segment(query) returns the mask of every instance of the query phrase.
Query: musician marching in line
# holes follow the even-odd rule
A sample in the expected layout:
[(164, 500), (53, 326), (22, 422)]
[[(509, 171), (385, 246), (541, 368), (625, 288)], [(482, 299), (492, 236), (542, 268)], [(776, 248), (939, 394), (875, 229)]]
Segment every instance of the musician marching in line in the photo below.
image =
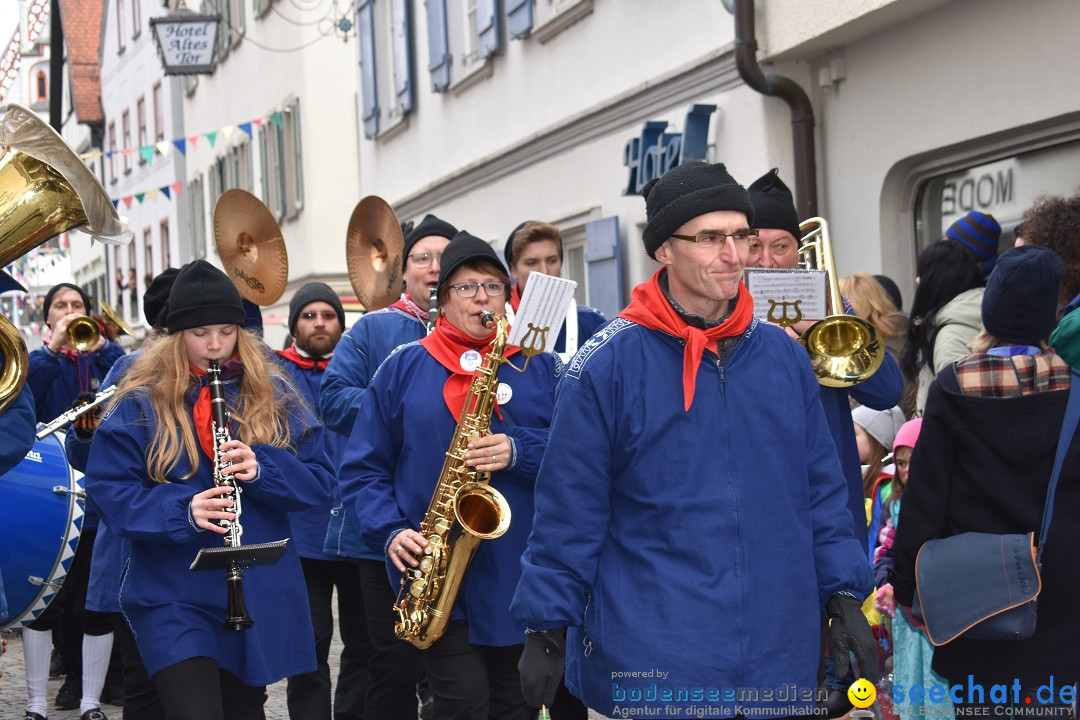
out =
[[(797, 688), (791, 702), (777, 697), (725, 704), (728, 711), (772, 717), (810, 712), (817, 686), (821, 617), (830, 616), (833, 651), (845, 657), (854, 649), (864, 673), (876, 680), (875, 642), (859, 606), (872, 590), (871, 571), (848, 517), (844, 481), (818, 400), (818, 382), (803, 350), (778, 328), (756, 321), (743, 279), (754, 212), (749, 196), (720, 163), (685, 162), (646, 186), (645, 251), (663, 266), (632, 293), (630, 305), (582, 347), (562, 377), (547, 448), (536, 484), (536, 515), (511, 611), (529, 630), (519, 668), (527, 701), (550, 703), (566, 656), (566, 681), (570, 691), (603, 714), (641, 714), (652, 691), (668, 717), (691, 716), (703, 706), (722, 706), (721, 698), (704, 697), (708, 688)], [(703, 696), (688, 705), (676, 690), (700, 688)], [(653, 678), (634, 678), (635, 671), (657, 669)]]
[[(328, 502), (333, 476), (325, 453), (322, 427), (259, 340), (243, 329), (244, 311), (239, 294), (226, 275), (201, 259), (182, 268), (168, 297), (167, 334), (151, 343), (130, 368), (96, 433), (89, 461), (94, 470), (86, 484), (110, 529), (130, 541), (131, 554), (121, 593), (121, 606), (170, 719), (255, 719), (261, 717), (265, 686), (284, 677), (315, 670), (314, 642), (298, 554), (290, 546), (276, 563), (247, 571), (247, 603), (254, 626), (242, 633), (229, 632), (221, 623), (226, 614), (226, 588), (220, 573), (189, 571), (199, 549), (221, 547), (227, 529), (218, 523), (238, 521), (229, 484), (214, 485), (215, 469), (237, 481), (243, 493), (244, 544), (258, 544), (290, 536), (289, 513)], [(231, 413), (231, 440), (216, 447), (211, 431), (210, 395), (206, 372), (212, 361), (221, 363), (226, 407)]]
[[(291, 676), (288, 681), (287, 698), (290, 717), (296, 720), (322, 720), (363, 717), (370, 651), (361, 583), (356, 563), (324, 549), (334, 506), (341, 503), (328, 501), (324, 504), (290, 514), (294, 544), (300, 557), (308, 594), (318, 666), (314, 672)], [(287, 350), (277, 352), (287, 373), (312, 408), (319, 408), (320, 386), (327, 366), (344, 331), (345, 315), (341, 302), (335, 292), (325, 283), (309, 282), (296, 291), (289, 303), (288, 327), (294, 341)], [(331, 703), (331, 673), (328, 660), (334, 628), (333, 601), (335, 590), (337, 595), (338, 631), (344, 646)], [(328, 430), (325, 434), (325, 447), (333, 469), (339, 467), (347, 436)]]
[[(483, 241), (461, 230), (444, 250), (439, 281), (440, 316), (434, 332), (421, 340), (401, 347), (381, 365), (365, 394), (339, 476), (346, 510), (357, 520), (365, 550), (381, 553), (391, 574), (391, 606), (399, 587), (400, 572), (417, 566), (428, 542), (417, 530), (440, 480), (443, 465), (473, 379), (496, 332), (483, 324), (482, 312), (502, 315), (510, 284), (496, 253)], [(559, 365), (557, 357), (547, 353), (534, 356), (523, 374), (504, 365), (498, 377), (497, 408), (490, 418), (490, 433), (472, 441), (463, 458), (472, 471), (491, 474), (491, 487), (503, 493), (514, 515), (504, 536), (480, 542), (444, 635), (421, 653), (434, 698), (434, 719), (530, 718), (534, 712), (522, 699), (516, 666), (525, 626), (509, 617), (509, 603), (520, 568), (519, 559), (532, 525), (533, 480), (545, 447)], [(520, 367), (525, 360), (511, 345), (504, 356)]]
[[(24, 383), (16, 396), (0, 414), (0, 437), (6, 438), (0, 449), (0, 475), (4, 474), (21, 461), (34, 444), (35, 413), (34, 396), (28, 385)], [(6, 272), (0, 269), (0, 293), (15, 291), (26, 292), (24, 287)], [(1, 357), (0, 363), (13, 363), (15, 358)], [(2, 600), (2, 584), (0, 584), (0, 600)], [(4, 603), (0, 602), (0, 611)]]
[[(341, 339), (326, 370), (320, 390), (320, 414), (328, 429), (349, 436), (353, 431), (358, 411), (369, 384), (377, 369), (396, 347), (426, 336), (430, 288), (438, 285), (442, 253), (457, 230), (445, 221), (429, 214), (405, 236), (402, 255), (404, 291), (392, 306), (363, 315)], [(347, 513), (341, 513), (336, 541), (331, 550), (341, 556), (358, 560), (369, 637), (372, 644), (366, 705), (366, 717), (403, 719), (417, 718), (417, 685), (423, 673), (418, 650), (394, 637), (391, 608), (396, 591), (387, 581), (382, 548), (368, 550), (357, 540), (355, 524)]]
[[(561, 234), (555, 226), (537, 221), (526, 221), (512, 231), (504, 247), (504, 255), (507, 266), (516, 282), (513, 287), (509, 303), (513, 311), (507, 314), (512, 323), (513, 313), (517, 312), (530, 272), (540, 272), (560, 278), (564, 256)], [(607, 320), (600, 311), (571, 300), (563, 326), (559, 330), (556, 341), (549, 349), (559, 354), (564, 363), (568, 362), (578, 350)]]

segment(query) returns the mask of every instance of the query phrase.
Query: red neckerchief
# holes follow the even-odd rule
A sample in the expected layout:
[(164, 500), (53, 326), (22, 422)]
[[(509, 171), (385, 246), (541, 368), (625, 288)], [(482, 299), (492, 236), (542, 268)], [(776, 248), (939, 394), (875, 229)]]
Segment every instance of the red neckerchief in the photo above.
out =
[(404, 291), (400, 296), (398, 300), (393, 303), (390, 307), (398, 309), (416, 317), (425, 322), (429, 319), (429, 311), (420, 308)]
[(521, 302), (521, 289), (519, 283), (515, 283), (512, 289), (509, 301), (515, 314), (517, 313)]
[[(465, 335), (442, 316), (437, 319), (434, 331), (430, 333), (419, 341), (432, 357), (451, 373), (443, 388), (444, 401), (452, 416), (458, 417), (462, 410), (468, 390), (474, 375), (474, 371), (466, 371), (461, 365), (461, 356), (468, 351), (479, 351), (489, 345), (495, 338), (494, 330), (487, 338), (477, 340)], [(507, 345), (503, 356), (508, 358), (520, 350), (517, 346)], [(496, 412), (501, 416), (496, 403)]]
[(58, 354), (74, 362), (76, 366), (80, 393), (90, 392), (90, 382), (91, 366), (92, 362), (90, 357), (90, 353), (84, 353), (64, 345), (59, 349)]
[(325, 371), (330, 360), (327, 358), (306, 357), (299, 354), (294, 343), (290, 347), (283, 351), (275, 351), (279, 356), (294, 363), (301, 368), (307, 370), (316, 369), (320, 372)]
[[(199, 443), (207, 457), (213, 460), (216, 458), (215, 445), (212, 429), (212, 415), (210, 389), (208, 385), (202, 385), (196, 398), (193, 409), (193, 419)], [(237, 355), (225, 362), (222, 368), (222, 380), (240, 375), (241, 367)], [(191, 372), (200, 382), (207, 373), (189, 362), (189, 368)]]
[(753, 318), (752, 299), (744, 284), (740, 281), (735, 309), (723, 323), (706, 331), (687, 324), (667, 300), (659, 286), (660, 268), (648, 282), (640, 284), (632, 291), (631, 302), (618, 316), (635, 322), (649, 329), (662, 331), (683, 339), (686, 343), (683, 356), (684, 407), (687, 412), (692, 404), (696, 387), (696, 374), (705, 350), (710, 350), (717, 354), (717, 339), (743, 335)]

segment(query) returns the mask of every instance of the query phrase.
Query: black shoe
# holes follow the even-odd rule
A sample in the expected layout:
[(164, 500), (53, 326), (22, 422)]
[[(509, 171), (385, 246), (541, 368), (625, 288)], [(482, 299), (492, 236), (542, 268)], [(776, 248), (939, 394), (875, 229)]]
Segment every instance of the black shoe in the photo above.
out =
[(49, 675), (50, 678), (58, 678), (64, 675), (63, 661), (59, 652), (54, 648), (51, 653)]
[(124, 687), (122, 683), (106, 683), (103, 687), (100, 697), (102, 704), (109, 704), (115, 706), (122, 707), (123, 703)]
[(94, 708), (81, 714), (80, 720), (108, 720), (108, 717), (102, 712), (100, 708)]
[(68, 710), (79, 708), (81, 697), (81, 680), (74, 676), (68, 675), (63, 684), (59, 690), (54, 703), (56, 708), (62, 710)]
[(830, 688), (824, 707), (826, 711), (826, 717), (832, 720), (843, 716), (853, 709), (853, 705), (849, 700), (846, 692), (836, 689)]
[(25, 716), (24, 720), (46, 720), (48, 719), (38, 713), (27, 712)]

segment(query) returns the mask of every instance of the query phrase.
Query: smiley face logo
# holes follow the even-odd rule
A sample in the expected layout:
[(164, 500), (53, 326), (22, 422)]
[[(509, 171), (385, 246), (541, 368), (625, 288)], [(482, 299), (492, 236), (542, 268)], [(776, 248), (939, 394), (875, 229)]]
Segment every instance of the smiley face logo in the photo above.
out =
[(849, 687), (847, 695), (849, 700), (853, 706), (860, 709), (864, 709), (873, 704), (876, 698), (876, 687), (866, 679), (860, 678)]

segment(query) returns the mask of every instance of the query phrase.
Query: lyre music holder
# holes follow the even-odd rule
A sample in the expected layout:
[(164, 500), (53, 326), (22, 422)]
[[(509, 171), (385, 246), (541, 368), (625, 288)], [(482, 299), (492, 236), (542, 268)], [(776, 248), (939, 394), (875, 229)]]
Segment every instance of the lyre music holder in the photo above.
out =
[(258, 565), (270, 565), (276, 563), (284, 552), (289, 542), (288, 538), (283, 540), (265, 543), (243, 545), (236, 547), (225, 546), (201, 548), (191, 566), (189, 570), (223, 570), (230, 569), (233, 563), (238, 563), (247, 568)]

